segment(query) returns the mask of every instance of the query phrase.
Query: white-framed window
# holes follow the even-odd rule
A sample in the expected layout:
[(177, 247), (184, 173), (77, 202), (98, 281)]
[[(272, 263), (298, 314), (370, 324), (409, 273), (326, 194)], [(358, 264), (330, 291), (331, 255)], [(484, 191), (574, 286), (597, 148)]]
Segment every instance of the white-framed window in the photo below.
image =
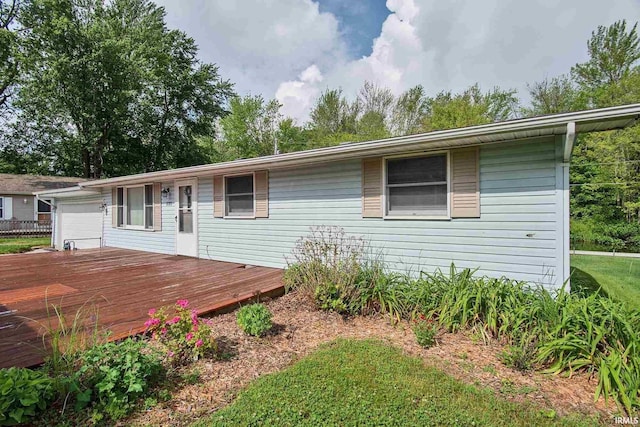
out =
[(41, 200), (36, 198), (36, 217), (38, 221), (50, 220), (51, 216), (51, 200), (49, 199)]
[(0, 220), (5, 219), (5, 204), (4, 197), (0, 197)]
[(447, 152), (439, 153), (386, 158), (384, 165), (385, 203), (385, 217), (394, 218), (449, 218), (449, 156)]
[(229, 176), (225, 176), (225, 182), (224, 186), (225, 192), (225, 217), (238, 217), (253, 218), (255, 215), (255, 195), (254, 174), (245, 174), (247, 175)]
[(144, 229), (149, 230), (153, 229), (154, 213), (154, 193), (153, 184), (146, 184), (136, 186), (118, 187), (116, 190), (116, 212), (113, 214), (117, 215), (116, 223), (117, 227), (136, 229)]

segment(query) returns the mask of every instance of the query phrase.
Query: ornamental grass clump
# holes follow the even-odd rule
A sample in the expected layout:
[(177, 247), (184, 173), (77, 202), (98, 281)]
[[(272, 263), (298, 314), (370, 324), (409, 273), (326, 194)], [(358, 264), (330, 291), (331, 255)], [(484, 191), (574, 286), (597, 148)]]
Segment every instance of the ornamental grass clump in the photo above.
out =
[(162, 344), (166, 349), (166, 356), (174, 363), (179, 364), (197, 360), (206, 354), (216, 350), (216, 342), (213, 336), (212, 321), (198, 316), (197, 311), (189, 308), (189, 302), (185, 300), (178, 300), (175, 306), (175, 312), (174, 316), (169, 316), (165, 308), (149, 310), (149, 318), (145, 323), (146, 332), (155, 340)]

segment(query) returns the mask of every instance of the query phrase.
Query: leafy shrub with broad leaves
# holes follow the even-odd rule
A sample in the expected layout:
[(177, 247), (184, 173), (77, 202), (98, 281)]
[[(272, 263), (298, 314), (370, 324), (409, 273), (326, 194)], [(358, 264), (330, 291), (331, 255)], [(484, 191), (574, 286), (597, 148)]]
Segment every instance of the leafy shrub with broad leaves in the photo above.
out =
[(257, 303), (242, 307), (237, 314), (237, 322), (239, 326), (247, 335), (256, 336), (261, 336), (263, 335), (272, 328), (272, 314), (266, 306)]
[(177, 300), (175, 307), (175, 315), (169, 316), (166, 309), (162, 308), (158, 310), (154, 309), (149, 310), (149, 318), (145, 323), (146, 331), (166, 348), (166, 355), (173, 363), (180, 364), (193, 360), (197, 360), (209, 352), (216, 350), (216, 342), (213, 336), (212, 324), (211, 320), (199, 317), (196, 310), (189, 309), (189, 302), (185, 300)]
[(52, 379), (42, 372), (23, 368), (10, 368), (6, 369), (0, 369), (0, 426), (21, 424), (30, 421), (40, 412), (46, 409), (47, 405), (54, 397), (54, 391)]
[(83, 383), (86, 387), (95, 412), (99, 414), (104, 413), (112, 419), (117, 420), (127, 415), (134, 407), (138, 398), (142, 397), (162, 377), (164, 370), (160, 354), (156, 351), (152, 350), (145, 341), (128, 338), (124, 341), (117, 343), (108, 343), (92, 347), (82, 354), (82, 366), (79, 372)]

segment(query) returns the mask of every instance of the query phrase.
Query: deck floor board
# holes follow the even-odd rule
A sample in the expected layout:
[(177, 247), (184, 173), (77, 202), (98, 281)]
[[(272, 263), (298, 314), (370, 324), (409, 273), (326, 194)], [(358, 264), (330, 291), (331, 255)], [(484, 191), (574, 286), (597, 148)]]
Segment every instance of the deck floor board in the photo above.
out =
[(52, 305), (59, 306), (66, 317), (71, 318), (82, 307), (97, 311), (98, 326), (102, 330), (109, 329), (113, 340), (142, 332), (148, 309), (172, 305), (178, 299), (188, 299), (191, 306), (202, 315), (240, 304), (258, 294), (278, 293), (282, 291), (282, 270), (263, 267), (246, 268), (243, 264), (231, 263), (113, 248), (102, 248), (69, 252), (12, 255), (0, 257), (0, 368), (14, 366), (26, 367), (42, 363), (45, 352), (42, 336), (45, 332), (43, 325), (48, 324), (47, 304), (53, 317)]

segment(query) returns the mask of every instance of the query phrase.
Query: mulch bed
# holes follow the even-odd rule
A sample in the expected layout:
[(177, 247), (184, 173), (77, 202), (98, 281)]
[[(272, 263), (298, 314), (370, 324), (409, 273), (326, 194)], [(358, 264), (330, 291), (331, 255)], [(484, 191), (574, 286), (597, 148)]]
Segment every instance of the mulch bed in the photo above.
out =
[(610, 420), (617, 407), (611, 400), (606, 404), (601, 397), (595, 404), (593, 398), (597, 381), (584, 375), (575, 375), (571, 378), (534, 372), (523, 373), (504, 366), (497, 357), (505, 348), (497, 343), (485, 344), (470, 333), (440, 333), (437, 345), (426, 350), (418, 346), (408, 323), (404, 322), (393, 324), (388, 316), (377, 316), (345, 318), (337, 314), (316, 310), (310, 303), (294, 292), (265, 303), (273, 313), (274, 329), (263, 339), (245, 336), (236, 325), (235, 311), (213, 318), (221, 356), (219, 360), (202, 360), (184, 368), (184, 372), (200, 372), (200, 379), (197, 384), (183, 386), (173, 391), (171, 399), (127, 420), (125, 425), (187, 425), (231, 403), (240, 391), (253, 380), (263, 375), (281, 370), (313, 351), (320, 345), (340, 337), (360, 339), (376, 338), (403, 349), (406, 354), (421, 358), (429, 365), (434, 366), (463, 382), (493, 389), (499, 395), (509, 400), (536, 404), (542, 409), (554, 409), (558, 414), (577, 413), (600, 416), (602, 420)]

